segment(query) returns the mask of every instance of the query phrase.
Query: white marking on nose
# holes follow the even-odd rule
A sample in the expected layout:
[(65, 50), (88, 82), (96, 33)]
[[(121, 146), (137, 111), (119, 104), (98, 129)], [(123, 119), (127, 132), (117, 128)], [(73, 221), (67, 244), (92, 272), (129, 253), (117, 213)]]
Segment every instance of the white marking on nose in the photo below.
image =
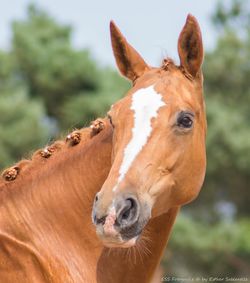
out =
[(120, 167), (118, 180), (116, 185), (114, 186), (113, 191), (117, 189), (118, 185), (123, 179), (128, 171), (132, 163), (143, 147), (147, 142), (152, 130), (151, 122), (152, 118), (156, 118), (158, 113), (159, 108), (165, 105), (163, 100), (161, 94), (157, 93), (153, 86), (149, 86), (149, 87), (141, 89), (134, 93), (132, 97), (132, 101), (131, 108), (134, 112), (134, 126), (132, 130), (132, 137), (126, 147), (124, 151), (124, 155), (123, 160)]
[(118, 233), (115, 229), (114, 226), (116, 218), (116, 214), (114, 206), (110, 209), (109, 213), (106, 218), (103, 227), (105, 234), (109, 236), (115, 237)]

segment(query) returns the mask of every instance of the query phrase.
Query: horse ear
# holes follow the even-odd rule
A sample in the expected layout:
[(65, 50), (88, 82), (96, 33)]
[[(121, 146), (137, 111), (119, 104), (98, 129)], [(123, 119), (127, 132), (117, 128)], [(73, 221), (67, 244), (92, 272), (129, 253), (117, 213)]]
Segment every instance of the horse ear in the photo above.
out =
[(125, 38), (120, 31), (113, 21), (111, 21), (110, 24), (110, 29), (111, 39), (113, 51), (117, 65), (122, 75), (128, 78), (129, 80), (134, 81), (139, 77), (147, 70), (149, 69), (149, 67), (145, 62), (138, 52), (127, 42)]
[(185, 25), (183, 28), (178, 40), (178, 51), (180, 59), (181, 66), (190, 74), (195, 78), (197, 74), (200, 70), (203, 60), (203, 49), (202, 38), (200, 28), (196, 18), (189, 14), (187, 17)]

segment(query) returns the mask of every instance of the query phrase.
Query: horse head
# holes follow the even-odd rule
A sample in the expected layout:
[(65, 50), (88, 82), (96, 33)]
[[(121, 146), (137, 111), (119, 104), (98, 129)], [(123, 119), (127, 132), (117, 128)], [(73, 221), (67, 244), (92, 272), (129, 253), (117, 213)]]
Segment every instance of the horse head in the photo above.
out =
[(178, 40), (178, 51), (181, 65), (176, 66), (171, 59), (164, 59), (161, 67), (157, 68), (149, 66), (140, 55), (126, 40), (115, 24), (112, 21), (110, 27), (113, 51), (119, 69), (122, 75), (129, 79), (133, 85), (127, 95), (112, 106), (108, 114), (113, 130), (113, 139), (112, 166), (109, 174), (99, 193), (95, 197), (92, 215), (97, 233), (105, 245), (111, 247), (128, 247), (133, 246), (150, 218), (166, 213), (170, 208), (183, 205), (191, 201), (198, 195), (204, 179), (206, 164), (205, 139), (206, 133), (206, 126), (205, 109), (203, 95), (203, 78), (201, 68), (203, 57), (203, 49), (200, 29), (197, 21), (193, 16), (189, 15)]

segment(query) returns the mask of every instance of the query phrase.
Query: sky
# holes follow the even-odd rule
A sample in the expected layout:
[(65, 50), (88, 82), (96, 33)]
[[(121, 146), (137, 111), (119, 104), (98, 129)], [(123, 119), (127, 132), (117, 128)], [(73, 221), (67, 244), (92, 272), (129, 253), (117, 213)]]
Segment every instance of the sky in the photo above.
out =
[[(205, 50), (208, 50), (214, 47), (216, 34), (211, 24), (210, 17), (216, 6), (217, 0), (202, 1), (200, 0), (153, 0), (128, 0), (124, 1), (114, 0), (93, 0), (89, 1), (83, 0), (34, 0), (31, 2), (36, 4), (44, 9), (62, 24), (70, 24), (74, 29), (72, 40), (75, 47), (80, 48), (89, 48), (94, 58), (102, 65), (110, 65), (114, 66), (115, 62), (112, 53), (109, 32), (109, 23), (111, 19), (114, 20), (127, 39), (144, 58), (147, 63), (153, 66), (158, 66), (163, 58), (166, 56), (172, 57), (178, 64), (177, 46), (177, 42), (179, 34), (185, 22), (186, 17), (189, 12), (197, 18), (202, 30), (203, 39)], [(11, 34), (11, 30), (10, 25), (13, 20), (25, 18), (26, 12), (26, 8), (31, 1), (27, 0), (14, 0), (4, 1), (2, 0), (0, 12), (0, 47), (5, 49), (10, 46)]]

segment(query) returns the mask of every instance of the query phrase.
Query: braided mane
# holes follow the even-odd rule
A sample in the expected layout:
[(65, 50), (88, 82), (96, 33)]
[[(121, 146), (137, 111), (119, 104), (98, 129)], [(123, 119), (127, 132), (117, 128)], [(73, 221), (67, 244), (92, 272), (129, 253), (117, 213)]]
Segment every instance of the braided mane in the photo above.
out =
[(90, 127), (75, 130), (71, 133), (63, 140), (58, 140), (42, 149), (39, 149), (33, 153), (30, 159), (24, 159), (20, 161), (14, 165), (8, 168), (3, 171), (0, 177), (0, 192), (6, 188), (10, 188), (21, 182), (27, 182), (35, 176), (38, 171), (42, 170), (46, 164), (54, 162), (69, 153), (71, 148), (79, 144), (79, 146), (84, 147), (89, 140), (103, 130), (107, 121), (106, 119), (101, 119), (99, 118), (91, 123)]

